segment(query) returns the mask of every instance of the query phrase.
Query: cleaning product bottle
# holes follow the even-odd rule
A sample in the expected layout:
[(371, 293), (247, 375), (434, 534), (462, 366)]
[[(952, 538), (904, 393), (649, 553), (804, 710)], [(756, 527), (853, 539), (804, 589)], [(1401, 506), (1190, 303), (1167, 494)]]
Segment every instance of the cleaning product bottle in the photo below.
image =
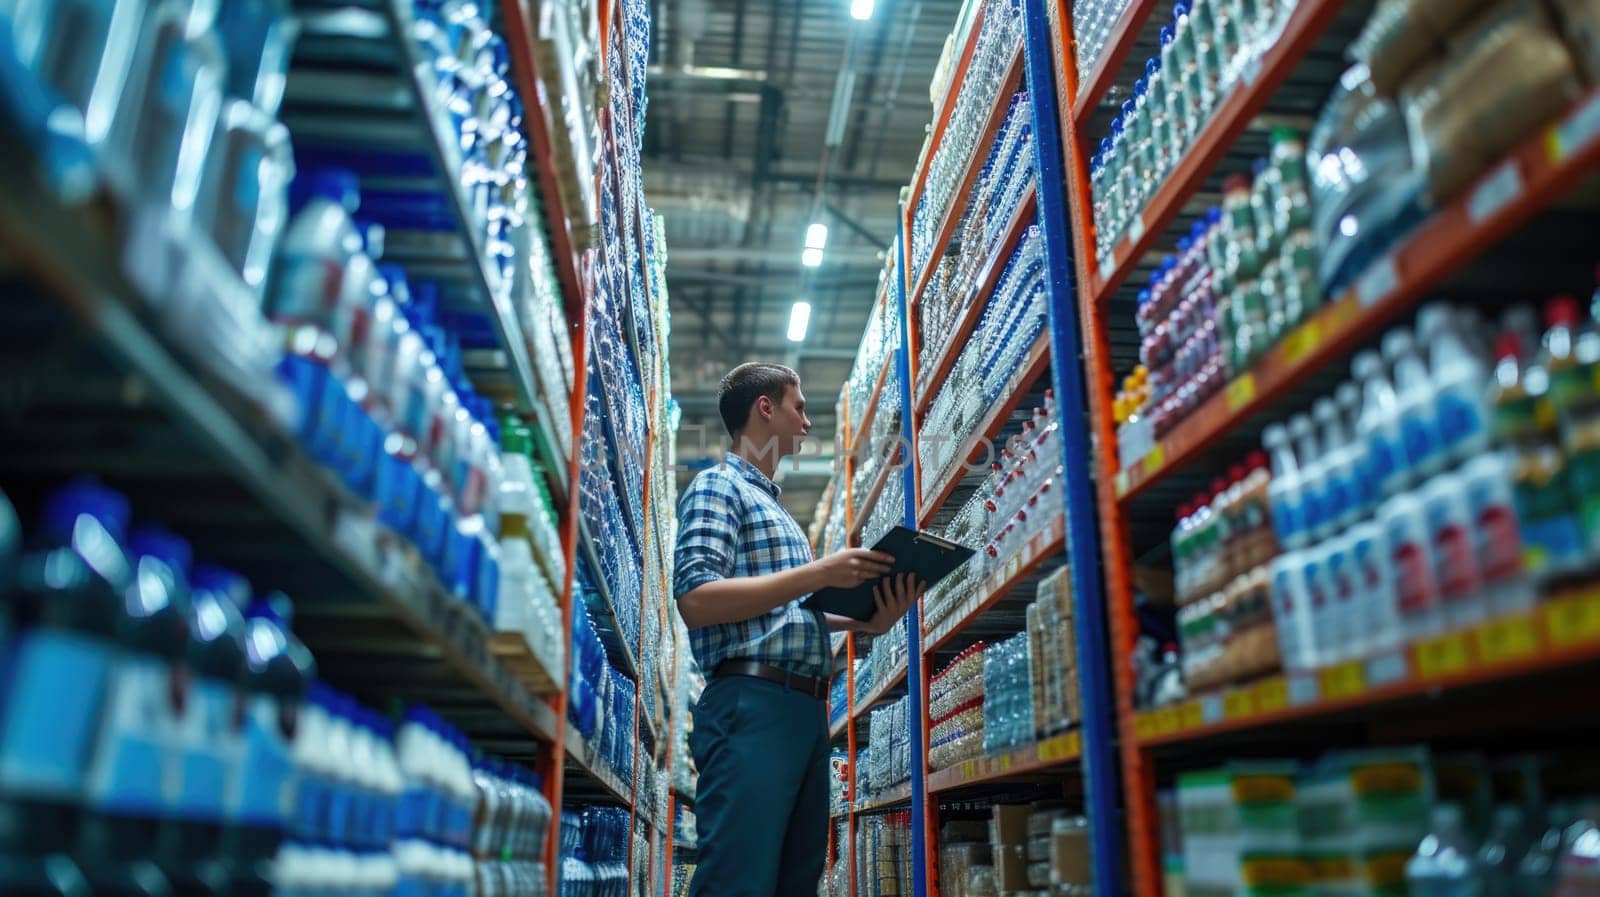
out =
[(1486, 615), (1493, 617), (1522, 612), (1531, 608), (1536, 597), (1534, 585), (1524, 574), (1524, 550), (1513, 488), (1514, 464), (1508, 450), (1496, 449), (1467, 461), (1459, 470), (1473, 526), (1473, 545), (1477, 568), (1481, 575)]
[(1442, 468), (1445, 460), (1441, 449), (1435, 403), (1436, 392), (1428, 370), (1417, 351), (1411, 332), (1404, 328), (1396, 328), (1385, 335), (1382, 343), (1383, 357), (1392, 372), (1398, 407), (1401, 443), (1404, 453), (1405, 478), (1408, 483), (1416, 483)]
[(1396, 601), (1394, 579), (1388, 547), (1381, 526), (1373, 519), (1363, 519), (1348, 530), (1348, 549), (1357, 581), (1357, 593), (1363, 605), (1358, 615), (1365, 628), (1364, 640), (1372, 653), (1381, 653), (1397, 647), (1404, 641)]
[(1556, 440), (1554, 415), (1549, 405), (1547, 372), (1539, 363), (1525, 363), (1521, 337), (1509, 330), (1496, 339), (1495, 380), (1490, 392), (1496, 438), (1512, 452), (1514, 493), (1523, 546), (1525, 570), (1535, 581), (1575, 570), (1582, 564), (1582, 536), (1570, 495), (1565, 486), (1565, 458)]
[(1430, 534), (1422, 500), (1412, 491), (1403, 491), (1384, 502), (1377, 514), (1386, 547), (1401, 630), (1406, 642), (1439, 634), (1442, 623)]
[(1436, 394), (1434, 414), (1440, 443), (1440, 455), (1444, 463), (1457, 464), (1482, 453), (1489, 444), (1491, 436), (1487, 404), (1488, 366), (1469, 347), (1459, 330), (1456, 317), (1448, 306), (1433, 302), (1418, 312), (1418, 334), (1428, 353), (1428, 372)]
[(1376, 352), (1365, 351), (1356, 355), (1353, 361), (1353, 372), (1362, 389), (1362, 403), (1356, 434), (1366, 446), (1368, 481), (1376, 486), (1375, 505), (1378, 499), (1396, 494), (1409, 482), (1405, 451), (1401, 436), (1399, 401), (1380, 356)]
[(1324, 537), (1331, 531), (1330, 522), (1324, 510), (1325, 485), (1327, 478), (1323, 449), (1319, 443), (1310, 417), (1302, 413), (1290, 417), (1288, 424), (1288, 431), (1301, 472), (1301, 519), (1312, 542)]
[(1346, 434), (1347, 470), (1350, 477), (1348, 497), (1352, 504), (1350, 519), (1357, 520), (1366, 518), (1371, 515), (1379, 496), (1376, 484), (1371, 481), (1369, 452), (1367, 442), (1360, 436), (1359, 425), (1362, 402), (1361, 386), (1357, 382), (1347, 381), (1340, 384), (1335, 393), (1335, 401), (1342, 419), (1342, 425)]
[(1268, 488), (1273, 528), (1280, 543), (1287, 549), (1300, 549), (1309, 542), (1309, 530), (1305, 527), (1301, 499), (1302, 485), (1299, 465), (1286, 427), (1282, 424), (1271, 424), (1263, 432), (1263, 448), (1270, 456), (1272, 477)]
[(284, 839), (293, 806), (293, 751), (300, 708), (309, 684), (315, 679), (316, 667), (309, 651), (291, 632), (293, 613), (288, 596), (275, 592), (255, 599), (246, 611), (247, 666), (243, 768), (248, 771), (229, 798), (236, 825), (229, 835), (232, 855), (239, 861), (233, 889), (250, 893), (271, 891), (273, 861)]
[(1313, 403), (1313, 416), (1323, 450), (1322, 469), (1323, 486), (1319, 512), (1323, 522), (1321, 537), (1347, 529), (1359, 518), (1359, 501), (1356, 495), (1358, 488), (1355, 483), (1359, 477), (1352, 446), (1353, 441), (1345, 426), (1343, 417), (1333, 399), (1324, 397)]
[(1600, 388), (1596, 384), (1596, 372), (1600, 370), (1600, 335), (1593, 320), (1580, 322), (1580, 313), (1574, 297), (1563, 295), (1551, 299), (1545, 306), (1547, 329), (1544, 339), (1544, 364), (1549, 376), (1549, 400), (1557, 422), (1562, 450), (1566, 460), (1566, 481), (1582, 531), (1585, 553), (1590, 562), (1600, 559)]
[(1414, 491), (1422, 503), (1430, 540), (1443, 629), (1458, 629), (1481, 621), (1485, 615), (1482, 591), (1483, 580), (1476, 551), (1475, 529), (1464, 482), (1455, 472), (1445, 472), (1432, 477)]
[[(10, 597), (14, 630), (7, 644), (8, 673), (0, 685), (0, 849), (11, 861), (0, 866), (0, 882), (9, 887), (66, 890), (83, 876), (65, 856), (74, 846), (84, 805), (86, 777), (117, 653), (116, 629), (132, 569), (123, 547), (130, 512), (125, 497), (93, 481), (79, 481), (57, 490), (46, 502), (40, 527), (17, 562), (15, 594)], [(70, 879), (53, 886), (61, 874)]]

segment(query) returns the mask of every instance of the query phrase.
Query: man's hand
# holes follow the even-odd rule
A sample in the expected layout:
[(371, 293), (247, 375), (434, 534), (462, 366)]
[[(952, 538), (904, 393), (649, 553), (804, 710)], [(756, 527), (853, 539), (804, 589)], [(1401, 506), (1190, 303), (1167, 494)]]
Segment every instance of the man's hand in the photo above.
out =
[(826, 587), (851, 588), (889, 573), (894, 559), (892, 555), (867, 549), (855, 548), (840, 551), (812, 562)]
[(861, 625), (860, 631), (874, 635), (882, 635), (891, 629), (894, 625), (925, 592), (927, 584), (913, 574), (905, 573), (882, 581), (874, 588), (875, 614)]

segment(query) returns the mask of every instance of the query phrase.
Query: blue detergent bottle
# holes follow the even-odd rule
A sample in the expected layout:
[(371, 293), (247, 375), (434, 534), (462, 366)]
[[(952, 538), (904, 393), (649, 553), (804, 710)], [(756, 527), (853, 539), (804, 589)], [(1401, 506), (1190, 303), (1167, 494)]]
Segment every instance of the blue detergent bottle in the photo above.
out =
[(47, 500), (39, 529), (18, 561), (10, 605), (14, 630), (0, 659), (0, 893), (83, 893), (89, 885), (69, 858), (82, 822), (87, 762), (104, 705), (108, 680), (116, 657), (116, 627), (131, 571), (123, 546), (129, 514), (126, 498), (94, 481), (81, 481), (61, 488)]

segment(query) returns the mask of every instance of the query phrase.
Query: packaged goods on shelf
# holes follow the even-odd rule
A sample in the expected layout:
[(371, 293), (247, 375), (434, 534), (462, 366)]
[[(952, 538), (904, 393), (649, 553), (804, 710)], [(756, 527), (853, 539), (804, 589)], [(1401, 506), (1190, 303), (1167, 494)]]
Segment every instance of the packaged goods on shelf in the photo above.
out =
[(1479, 756), (1435, 756), (1420, 747), (1333, 752), (1310, 764), (1268, 761), (1236, 762), (1222, 768), (1178, 775), (1176, 831), (1164, 826), (1164, 853), (1182, 853), (1178, 875), (1185, 894), (1242, 894), (1272, 883), (1297, 888), (1335, 889), (1350, 893), (1506, 893), (1548, 895), (1590, 886), (1593, 880), (1593, 841), (1600, 829), (1600, 804), (1591, 797), (1572, 802), (1547, 795), (1537, 773), (1538, 757), (1492, 772)]
[[(903, 441), (901, 425), (902, 383), (898, 367), (891, 359), (871, 422), (867, 432), (858, 435), (852, 449), (857, 461), (853, 483), (853, 501), (857, 508), (857, 519), (899, 521), (900, 503), (885, 500), (883, 492), (872, 507), (864, 506), (876, 481), (885, 477), (885, 490), (894, 485), (895, 472), (902, 470), (908, 459), (903, 456), (901, 449)], [(864, 539), (864, 544), (871, 545), (873, 541)]]
[[(966, 563), (929, 589), (923, 600), (922, 610), (924, 628), (931, 632), (951, 615), (960, 604), (977, 590), (985, 574), (989, 561), (984, 552), (977, 552)], [(983, 545), (989, 538), (989, 510), (986, 505), (990, 500), (993, 490), (980, 487), (961, 507), (941, 533), (947, 540), (969, 546)], [(994, 482), (992, 477), (985, 484)]]
[(1026, 630), (1029, 642), (1035, 730), (1039, 738), (1049, 737), (1067, 729), (1081, 717), (1079, 705), (1079, 684), (1076, 653), (1074, 612), (1069, 568), (1063, 566), (1040, 582), (1035, 599), (1026, 610)]
[(941, 893), (954, 897), (978, 897), (969, 887), (972, 870), (980, 867), (987, 870), (992, 882), (993, 852), (985, 825), (981, 823), (970, 826), (964, 823), (948, 823), (941, 829), (938, 847), (939, 863), (939, 880)]
[(936, 362), (950, 347), (958, 320), (973, 301), (984, 302), (988, 297), (975, 294), (985, 261), (989, 259), (1033, 183), (1030, 104), (1025, 91), (1012, 96), (1009, 109), (980, 172), (977, 184), (965, 198), (964, 214), (919, 299), (918, 315), (920, 342), (916, 396), (925, 395), (939, 367)]
[(1028, 633), (1024, 632), (986, 648), (983, 661), (984, 705), (983, 751), (987, 754), (999, 753), (1034, 741), (1035, 730)]
[(578, 810), (564, 810), (561, 815), (560, 852), (561, 856), (560, 893), (564, 897), (605, 894), (609, 895), (626, 894), (628, 887), (629, 870), (627, 866), (629, 810), (621, 808), (591, 806)]
[(964, 463), (979, 424), (989, 413), (1043, 330), (1046, 315), (1042, 244), (1036, 226), (1030, 227), (1013, 252), (969, 340), (962, 348), (949, 377), (941, 384), (930, 386), (936, 390), (919, 430), (918, 450), (924, 501), (950, 476), (951, 466)]
[(930, 745), (928, 757), (930, 768), (936, 770), (948, 768), (983, 753), (984, 739), (984, 667), (985, 645), (980, 642), (963, 651), (931, 680), (929, 694)]
[[(476, 874), (516, 877), (537, 871), (548, 807), (528, 773), (491, 759), (473, 763), (464, 735), (426, 708), (410, 707), (399, 724), (315, 679), (315, 660), (290, 630), (291, 604), (281, 593), (254, 597), (246, 579), (211, 564), (196, 564), (185, 539), (147, 523), (130, 530), (128, 501), (118, 493), (87, 479), (60, 488), (45, 502), (43, 520), (18, 556), (5, 600), (4, 652), (13, 662), (0, 703), (0, 779), (9, 813), (60, 814), (78, 821), (0, 845), (12, 874), (74, 866), (90, 889), (110, 890), (129, 873), (160, 889), (209, 886), (349, 889), (366, 882), (393, 889), (437, 884), (470, 887)], [(474, 864), (470, 852), (482, 847), (505, 864)], [(120, 839), (116, 857), (96, 846), (107, 836)], [(128, 834), (131, 825), (149, 833), (148, 840)]]
[[(1080, 80), (1086, 80), (1100, 59), (1106, 42), (1118, 20), (1129, 4), (1129, 0), (1072, 0), (1072, 22), (1074, 35), (1077, 46), (1075, 56)], [(1147, 96), (1153, 67), (1159, 68), (1159, 60), (1150, 60), (1145, 64)]]
[(849, 710), (849, 686), (853, 680), (859, 681), (864, 661), (858, 658), (850, 669), (842, 672), (835, 677), (831, 685), (829, 711), (830, 727), (839, 725)]
[(873, 638), (865, 660), (868, 690), (857, 695), (863, 697), (876, 692), (897, 677), (904, 677), (907, 664), (907, 635), (905, 618), (901, 618), (885, 634)]
[(488, 761), (474, 767), (473, 779), (479, 795), (472, 844), (478, 895), (485, 897), (508, 897), (515, 894), (539, 895), (547, 893), (543, 853), (552, 811), (540, 788), (541, 782), (526, 770), (498, 761)]
[(894, 702), (871, 711), (869, 727), (870, 738), (866, 752), (866, 765), (858, 770), (858, 784), (866, 796), (876, 795), (910, 779), (910, 735), (909, 698), (903, 697)]
[[(1225, 181), (1223, 204), (1195, 223), (1174, 254), (1166, 256), (1139, 295), (1136, 321), (1140, 335), (1140, 365), (1124, 383), (1117, 409), (1118, 422), (1133, 443), (1148, 451), (1149, 437), (1159, 439), (1304, 320), (1324, 301), (1319, 285), (1303, 144), (1295, 132), (1280, 127), (1272, 132), (1270, 157), (1256, 161), (1252, 177), (1234, 176)], [(1128, 434), (1139, 420), (1149, 433)], [(1122, 456), (1126, 464), (1138, 459), (1129, 447)]]
[(872, 509), (862, 532), (861, 541), (863, 546), (872, 546), (897, 526), (905, 525), (905, 494), (904, 477), (896, 474), (902, 469), (897, 463), (889, 472), (879, 495), (878, 502)]
[(912, 874), (911, 821), (909, 812), (865, 816), (858, 822), (856, 851), (857, 863), (857, 883), (856, 894), (860, 897), (902, 897), (912, 891)]
[(924, 183), (913, 208), (910, 227), (910, 282), (919, 283), (951, 206), (965, 198), (956, 196), (970, 162), (977, 155), (985, 124), (1005, 81), (1006, 69), (1020, 46), (1022, 31), (1020, 3), (1002, 2), (986, 6), (973, 49), (946, 126), (927, 164)]
[(848, 808), (848, 783), (850, 776), (850, 758), (848, 752), (836, 749), (830, 753), (829, 776), (830, 802), (830, 815), (838, 816), (844, 814)]

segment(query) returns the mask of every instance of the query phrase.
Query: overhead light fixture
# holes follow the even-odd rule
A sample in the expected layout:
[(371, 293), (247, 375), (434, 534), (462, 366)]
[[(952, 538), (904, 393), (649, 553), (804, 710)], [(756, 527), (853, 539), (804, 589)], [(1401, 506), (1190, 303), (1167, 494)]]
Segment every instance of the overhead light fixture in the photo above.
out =
[(809, 302), (803, 300), (794, 302), (789, 321), (787, 335), (788, 340), (792, 342), (802, 342), (805, 338), (808, 329), (811, 307)]
[(806, 267), (815, 268), (821, 265), (828, 234), (827, 224), (816, 222), (809, 225), (806, 232), (804, 249), (802, 255), (802, 264)]
[(866, 21), (871, 19), (874, 11), (875, 4), (875, 0), (852, 0), (850, 8), (850, 14), (855, 20), (862, 21)]

